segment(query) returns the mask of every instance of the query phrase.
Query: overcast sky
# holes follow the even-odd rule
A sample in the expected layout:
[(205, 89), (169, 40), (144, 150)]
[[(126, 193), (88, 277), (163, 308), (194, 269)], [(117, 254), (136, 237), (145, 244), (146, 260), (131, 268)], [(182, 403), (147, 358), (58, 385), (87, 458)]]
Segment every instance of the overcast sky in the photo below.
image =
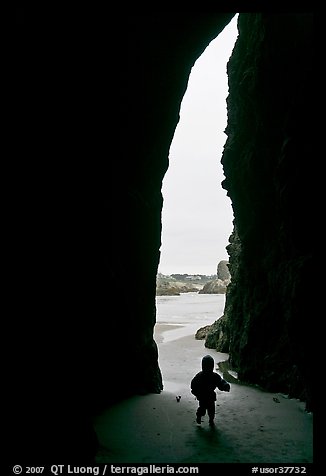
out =
[(166, 274), (182, 273), (215, 275), (218, 261), (229, 259), (226, 249), (232, 229), (233, 214), (230, 200), (221, 184), (224, 178), (221, 160), (224, 145), (227, 137), (224, 132), (227, 122), (226, 98), (228, 94), (228, 87), (226, 65), (232, 51), (238, 33), (237, 32), (237, 14), (216, 39), (211, 42), (195, 64), (191, 72), (187, 90), (182, 101), (179, 121), (170, 150), (169, 159), (169, 168), (163, 180), (162, 242), (159, 272)]

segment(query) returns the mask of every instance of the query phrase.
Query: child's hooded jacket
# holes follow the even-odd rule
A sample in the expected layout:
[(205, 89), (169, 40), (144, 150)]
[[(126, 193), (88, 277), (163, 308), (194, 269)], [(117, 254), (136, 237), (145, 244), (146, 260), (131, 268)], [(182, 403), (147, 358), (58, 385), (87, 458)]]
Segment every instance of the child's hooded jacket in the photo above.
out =
[(202, 371), (198, 372), (194, 377), (191, 382), (191, 391), (193, 395), (195, 395), (198, 400), (212, 401), (216, 401), (216, 394), (214, 390), (217, 388), (222, 391), (230, 391), (230, 384), (221, 377), (218, 373), (214, 372), (214, 359), (209, 355), (205, 355), (202, 360)]

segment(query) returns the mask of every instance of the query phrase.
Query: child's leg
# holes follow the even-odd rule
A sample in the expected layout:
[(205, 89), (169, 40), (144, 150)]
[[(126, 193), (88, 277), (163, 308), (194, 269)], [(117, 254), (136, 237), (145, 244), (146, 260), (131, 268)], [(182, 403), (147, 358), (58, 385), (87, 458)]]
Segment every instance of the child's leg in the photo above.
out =
[(207, 411), (209, 418), (209, 423), (212, 424), (213, 424), (215, 416), (215, 401), (211, 402), (207, 405)]
[(206, 411), (206, 407), (202, 401), (199, 401), (199, 405), (197, 410), (196, 413), (197, 419), (197, 423), (201, 423), (201, 417), (205, 415)]

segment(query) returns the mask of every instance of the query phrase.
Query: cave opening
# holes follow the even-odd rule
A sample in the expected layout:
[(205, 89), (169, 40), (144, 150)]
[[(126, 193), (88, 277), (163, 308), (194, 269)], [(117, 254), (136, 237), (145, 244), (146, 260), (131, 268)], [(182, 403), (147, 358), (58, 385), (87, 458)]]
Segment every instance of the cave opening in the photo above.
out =
[[(221, 159), (226, 136), (224, 132), (227, 124), (227, 113), (226, 100), (228, 93), (227, 63), (231, 55), (238, 33), (237, 25), (238, 13), (218, 36), (211, 41), (193, 66), (181, 105), (180, 116), (169, 151), (169, 167), (164, 177), (162, 189), (163, 199), (161, 252), (157, 278), (156, 301), (156, 319), (155, 334), (159, 347), (165, 342), (195, 334), (199, 327), (210, 324), (223, 315), (226, 287), (229, 274), (220, 280), (220, 265), (226, 266), (228, 261), (227, 247), (233, 226), (233, 214), (231, 202), (221, 184), (224, 178)], [(161, 366), (166, 388), (174, 389), (177, 384), (171, 381), (168, 368), (161, 357)]]
[(226, 100), (228, 93), (227, 64), (237, 37), (237, 14), (224, 29), (207, 47), (195, 63), (191, 71), (186, 91), (181, 104), (179, 121), (175, 131), (169, 152), (169, 167), (163, 179), (162, 191), (163, 197), (162, 220), (162, 240), (159, 270), (162, 274), (184, 273), (214, 275), (219, 260), (227, 259), (226, 247), (232, 230), (233, 215), (231, 202), (224, 189), (219, 186), (224, 178), (221, 159), (226, 136), (224, 132), (227, 124), (227, 115)]

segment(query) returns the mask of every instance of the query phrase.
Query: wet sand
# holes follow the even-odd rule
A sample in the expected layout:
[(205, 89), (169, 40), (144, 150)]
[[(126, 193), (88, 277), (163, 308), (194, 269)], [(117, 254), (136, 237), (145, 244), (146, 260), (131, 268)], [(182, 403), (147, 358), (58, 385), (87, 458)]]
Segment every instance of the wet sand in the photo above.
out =
[[(209, 427), (207, 416), (203, 417), (203, 423), (199, 426), (194, 419), (198, 403), (190, 391), (190, 379), (200, 370), (202, 357), (206, 354), (212, 355), (216, 363), (226, 361), (229, 355), (205, 348), (204, 341), (197, 341), (193, 335), (179, 336), (170, 332), (180, 327), (161, 324), (156, 324), (154, 336), (159, 348), (159, 362), (163, 377), (164, 389), (162, 393), (129, 398), (111, 407), (96, 419), (95, 427), (101, 446), (97, 456), (97, 462), (114, 463), (257, 463), (300, 464), (313, 462), (313, 415), (304, 411), (304, 403), (281, 394), (265, 392), (258, 388), (239, 384), (233, 375), (230, 393), (217, 391), (216, 414), (216, 424), (214, 428)], [(179, 403), (176, 396), (181, 396)]]

